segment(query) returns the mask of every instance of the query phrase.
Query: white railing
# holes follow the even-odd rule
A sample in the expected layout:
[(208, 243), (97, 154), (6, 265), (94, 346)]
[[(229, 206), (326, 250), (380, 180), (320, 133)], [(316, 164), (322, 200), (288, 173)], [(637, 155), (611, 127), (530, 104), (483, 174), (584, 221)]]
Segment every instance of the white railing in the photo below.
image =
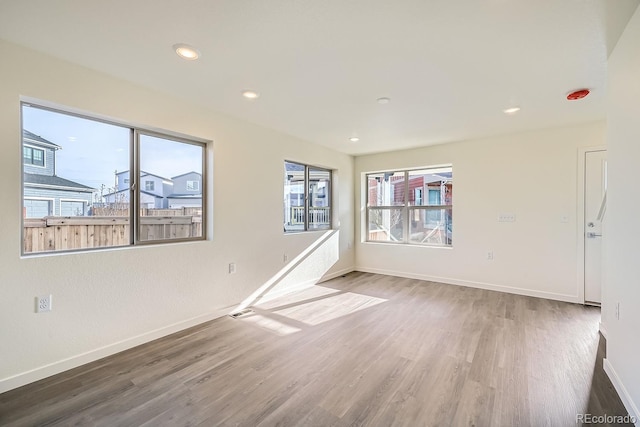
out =
[[(309, 210), (309, 224), (330, 224), (330, 207), (310, 207)], [(295, 225), (304, 224), (304, 218), (305, 206), (292, 206), (290, 216), (290, 224)]]

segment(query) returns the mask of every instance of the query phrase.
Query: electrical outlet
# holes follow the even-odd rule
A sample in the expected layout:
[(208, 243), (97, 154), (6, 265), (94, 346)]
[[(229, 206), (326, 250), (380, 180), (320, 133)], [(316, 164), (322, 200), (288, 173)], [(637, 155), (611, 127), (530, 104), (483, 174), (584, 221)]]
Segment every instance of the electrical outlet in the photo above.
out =
[(52, 310), (52, 296), (51, 294), (43, 296), (37, 297), (36, 298), (36, 313), (48, 312)]
[(285, 264), (288, 260), (288, 256), (287, 254), (283, 254), (283, 261)]
[(229, 274), (235, 274), (236, 272), (236, 264), (232, 262), (231, 264), (230, 262), (228, 268)]
[(487, 260), (492, 260), (494, 259), (494, 255), (493, 251), (488, 251), (487, 254)]
[(516, 215), (513, 213), (500, 213), (498, 216), (498, 222), (515, 222), (516, 220)]
[(620, 318), (620, 303), (618, 302), (617, 301), (616, 306), (615, 315), (617, 320), (621, 319)]

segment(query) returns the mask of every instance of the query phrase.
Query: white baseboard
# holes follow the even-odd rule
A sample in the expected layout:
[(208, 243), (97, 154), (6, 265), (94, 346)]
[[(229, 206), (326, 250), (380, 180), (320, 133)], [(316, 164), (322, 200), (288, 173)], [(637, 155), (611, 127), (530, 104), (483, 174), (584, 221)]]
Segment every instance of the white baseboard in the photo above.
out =
[(365, 272), (414, 279), (443, 283), (448, 284), (482, 289), (502, 292), (520, 295), (536, 297), (573, 303), (582, 303), (576, 295), (568, 295), (528, 289), (498, 285), (487, 283), (440, 277), (398, 271), (361, 267), (356, 266), (355, 271)]
[(229, 313), (232, 307), (225, 307), (206, 314), (202, 315), (145, 333), (111, 344), (77, 355), (39, 367), (4, 379), (0, 379), (0, 393), (2, 393), (48, 377), (80, 366), (157, 339), (223, 316)]
[(335, 278), (341, 276), (345, 275), (354, 271), (355, 271), (355, 268), (351, 267), (327, 274), (322, 277), (318, 283), (321, 283)]
[(633, 400), (608, 359), (603, 359), (603, 367), (608, 376), (621, 399), (630, 416), (636, 419), (635, 426), (640, 427), (640, 412), (637, 406)]
[[(48, 377), (80, 366), (140, 345), (171, 334), (229, 314), (237, 305), (221, 308), (209, 313), (202, 315), (145, 333), (74, 356), (12, 376), (0, 380), (0, 393), (2, 393)], [(283, 295), (311, 287), (318, 283), (326, 281), (353, 271), (353, 267), (326, 274), (321, 279), (304, 282), (269, 294), (267, 299), (260, 300), (264, 302), (279, 297)]]
[(608, 338), (607, 335), (607, 331), (605, 327), (602, 322), (599, 322), (599, 330), (600, 332), (606, 340)]

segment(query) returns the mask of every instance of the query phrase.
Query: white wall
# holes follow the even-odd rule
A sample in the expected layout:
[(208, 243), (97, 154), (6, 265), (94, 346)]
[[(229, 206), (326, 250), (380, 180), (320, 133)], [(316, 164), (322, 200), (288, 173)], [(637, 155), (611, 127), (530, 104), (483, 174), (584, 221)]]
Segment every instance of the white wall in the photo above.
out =
[[(1, 74), (0, 95), (0, 188), (3, 204), (0, 216), (0, 392), (223, 314), (244, 300), (284, 268), (283, 253), (293, 259), (325, 234), (321, 232), (282, 235), (283, 161), (287, 159), (334, 169), (334, 217), (339, 230), (318, 249), (314, 263), (300, 263), (275, 284), (279, 287), (313, 283), (322, 277), (350, 271), (354, 264), (353, 250), (348, 248), (353, 239), (353, 159), (349, 156), (216, 113), (168, 96), (0, 41)], [(96, 114), (212, 140), (209, 154), (213, 167), (213, 232), (210, 241), (49, 256), (20, 258), (20, 218), (22, 213), (20, 187), (21, 136), (19, 103), (22, 96), (36, 98)], [(34, 297), (49, 293), (53, 295), (53, 312), (34, 314)], [(237, 263), (237, 272), (234, 276), (227, 273), (228, 262)]]
[[(356, 195), (364, 205), (364, 172), (447, 164), (453, 164), (453, 248), (443, 248), (362, 242), (366, 238), (363, 210), (357, 215), (356, 224), (357, 241), (356, 266), (358, 270), (418, 278), (575, 302), (579, 301), (580, 287), (577, 276), (577, 168), (579, 147), (603, 145), (605, 126), (602, 121), (578, 126), (523, 133), (389, 153), (357, 157), (355, 165), (356, 177)], [(517, 221), (511, 223), (498, 223), (498, 213), (514, 213)], [(494, 251), (494, 260), (487, 260), (487, 251)], [(561, 222), (563, 216), (568, 217), (568, 222)]]
[[(605, 368), (630, 413), (640, 419), (640, 341), (638, 333), (640, 326), (640, 226), (640, 9), (637, 9), (609, 59), (608, 68), (609, 79), (607, 130), (608, 156), (608, 198), (604, 264), (605, 284), (603, 296), (602, 319), (607, 331), (607, 357), (605, 361)], [(616, 320), (616, 303), (620, 303), (620, 318)]]

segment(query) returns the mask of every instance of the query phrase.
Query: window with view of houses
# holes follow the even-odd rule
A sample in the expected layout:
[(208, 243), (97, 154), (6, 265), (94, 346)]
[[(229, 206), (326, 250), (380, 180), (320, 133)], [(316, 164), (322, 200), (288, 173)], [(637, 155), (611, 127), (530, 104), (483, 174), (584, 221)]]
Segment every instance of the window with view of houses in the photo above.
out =
[(290, 232), (331, 229), (331, 170), (293, 162), (285, 161), (284, 168), (284, 232)]
[(452, 166), (444, 167), (371, 173), (366, 174), (367, 188), (367, 241), (444, 246), (452, 246), (452, 205), (453, 175)]
[[(203, 200), (203, 178), (205, 174), (205, 142), (153, 133), (121, 124), (100, 121), (34, 105), (22, 103), (22, 133), (23, 165), (22, 193), (23, 203), (23, 254), (79, 250), (157, 242), (200, 240), (204, 238), (205, 204)], [(131, 162), (130, 152), (139, 152), (138, 162)]]

